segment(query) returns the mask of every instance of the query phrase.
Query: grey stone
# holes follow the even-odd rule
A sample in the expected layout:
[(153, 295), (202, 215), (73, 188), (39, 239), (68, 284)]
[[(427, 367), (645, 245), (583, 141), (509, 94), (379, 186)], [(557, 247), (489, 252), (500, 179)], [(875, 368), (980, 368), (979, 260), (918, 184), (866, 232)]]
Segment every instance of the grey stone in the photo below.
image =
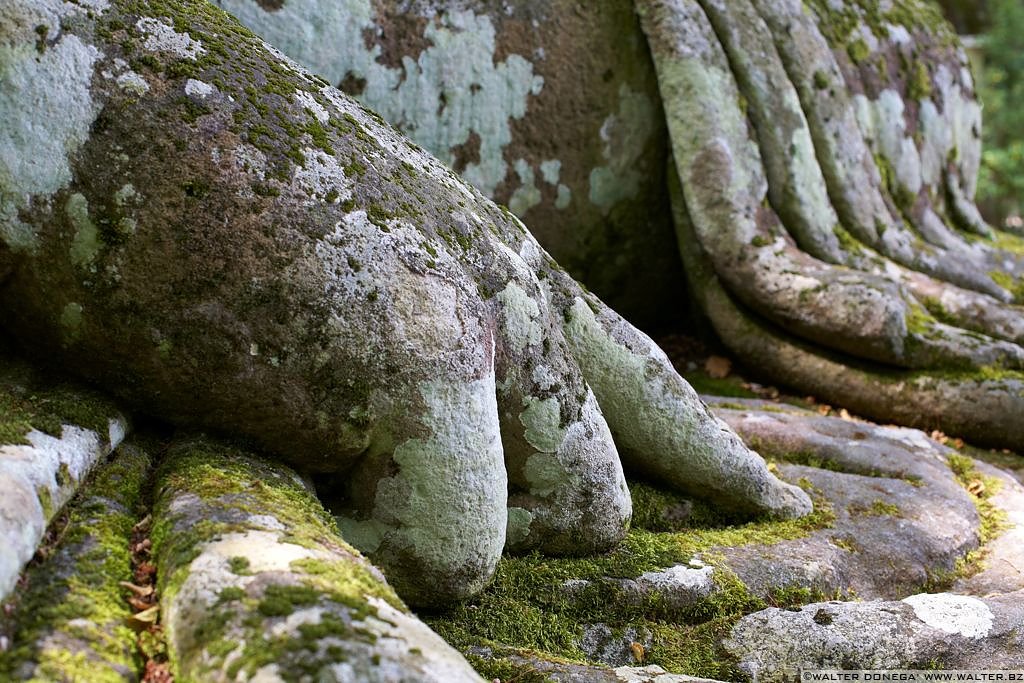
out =
[(650, 647), (652, 635), (647, 629), (628, 626), (621, 628), (614, 628), (606, 624), (598, 623), (585, 625), (580, 639), (577, 643), (578, 648), (587, 655), (588, 659), (612, 666), (623, 666), (636, 661), (633, 646), (637, 644), (644, 648)]
[(831, 505), (837, 518), (831, 528), (818, 530), (805, 537), (768, 546), (756, 545), (720, 549), (726, 564), (757, 594), (767, 596), (779, 588), (806, 588), (827, 596), (853, 593), (863, 598), (898, 598), (918, 591), (937, 574), (952, 572), (958, 559), (977, 546), (980, 520), (970, 495), (957, 481), (946, 458), (957, 453), (916, 430), (827, 417), (782, 404), (749, 402), (750, 409), (740, 410), (732, 399), (708, 399), (734, 408), (717, 408), (716, 413), (765, 456), (814, 463), (817, 467), (779, 462), (779, 472), (788, 480), (806, 479)]
[[(4, 327), (35, 354), (60, 363), (140, 409), (180, 426), (230, 433), (302, 469), (336, 477), (326, 485), (346, 534), (384, 568), (405, 598), (436, 607), (481, 591), (492, 575), (503, 549), (577, 555), (607, 550), (625, 535), (631, 509), (622, 466), (654, 473), (740, 513), (800, 516), (812, 508), (805, 493), (774, 478), (761, 459), (709, 413), (654, 343), (567, 275), (518, 221), (362, 106), (240, 27), (227, 13), (165, 8), (175, 16), (138, 16), (138, 6), (117, 0), (99, 14), (80, 6), (16, 0), (0, 8), (3, 40), (18, 47), (0, 91), (0, 180), (0, 260), (12, 266), (0, 291)], [(33, 105), (41, 91), (57, 115), (41, 117)], [(39, 27), (45, 27), (52, 43), (38, 60)], [(27, 157), (39, 163), (23, 174)]]
[[(6, 347), (0, 347), (0, 400), (12, 407), (12, 413), (0, 415), (0, 425), (12, 436), (0, 442), (0, 545), (0, 600), (7, 596), (15, 586), (19, 573), (32, 557), (44, 535), (47, 526), (74, 495), (91, 471), (118, 446), (128, 432), (128, 420), (112, 403), (80, 389), (41, 384), (26, 365), (13, 359)], [(19, 421), (17, 412), (13, 408), (23, 401), (39, 422), (59, 426), (59, 433), (47, 433)], [(90, 413), (91, 424), (78, 424), (51, 406), (62, 404)]]
[(487, 0), (351, 0), (327, 4), (309, 0), (290, 0), (282, 5), (249, 0), (216, 0), (251, 29), (298, 62), (348, 92), (461, 175), (485, 195), (510, 208), (563, 266), (633, 321), (658, 325), (683, 314), (672, 293), (682, 278), (664, 184), (667, 138), (653, 66), (630, 0), (581, 3), (571, 0), (491, 2)]
[(752, 679), (766, 683), (798, 680), (799, 667), (863, 669), (894, 668), (926, 668), (1019, 667), (1024, 660), (1024, 608), (1020, 601), (1024, 593), (1018, 592), (985, 599), (948, 593), (915, 595), (898, 602), (832, 602), (809, 604), (793, 612), (772, 608), (746, 616), (737, 623), (724, 645), (740, 661), (740, 666)]

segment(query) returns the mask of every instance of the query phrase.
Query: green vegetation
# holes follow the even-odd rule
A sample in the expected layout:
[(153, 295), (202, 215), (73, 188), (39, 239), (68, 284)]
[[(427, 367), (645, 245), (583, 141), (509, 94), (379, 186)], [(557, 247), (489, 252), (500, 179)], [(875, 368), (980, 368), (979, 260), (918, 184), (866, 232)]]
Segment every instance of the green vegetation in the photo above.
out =
[[(528, 650), (580, 662), (586, 661), (577, 644), (585, 624), (604, 623), (614, 630), (629, 627), (645, 628), (653, 633), (653, 643), (644, 656), (644, 664), (658, 664), (674, 672), (723, 678), (735, 675), (732, 662), (716, 644), (742, 615), (770, 606), (792, 606), (816, 597), (804, 591), (780, 591), (766, 601), (751, 594), (743, 583), (722, 564), (714, 549), (756, 543), (771, 544), (804, 536), (814, 530), (830, 526), (834, 517), (830, 506), (822, 499), (815, 500), (816, 512), (805, 519), (781, 521), (765, 520), (736, 525), (717, 517), (711, 509), (654, 486), (633, 482), (634, 527), (621, 545), (605, 555), (572, 559), (544, 557), (538, 554), (502, 558), (493, 584), (482, 594), (453, 609), (425, 620), (457, 649), (481, 644)], [(639, 596), (625, 593), (621, 580), (687, 562), (697, 556), (715, 568), (714, 579), (718, 591), (684, 610), (665, 604), (663, 597), (655, 593)], [(490, 676), (490, 665), (478, 670)]]
[[(96, 431), (103, 439), (108, 435), (109, 419), (120, 413), (113, 403), (97, 394), (63, 383), (32, 382), (28, 376), (12, 377), (15, 372), (6, 372), (0, 367), (0, 444), (29, 444), (26, 435), (33, 429), (60, 438), (65, 423)], [(0, 355), (0, 363), (4, 362)]]
[[(288, 573), (262, 574), (256, 581), (246, 578), (257, 573), (253, 559), (238, 555), (227, 558), (228, 569), (237, 577), (238, 584), (220, 589), (218, 605), (207, 611), (195, 628), (194, 646), (187, 652), (175, 651), (179, 643), (171, 643), (171, 657), (181, 671), (198, 678), (222, 669), (232, 679), (243, 671), (251, 675), (263, 665), (275, 662), (299, 674), (314, 676), (324, 661), (324, 640), (333, 635), (346, 640), (372, 642), (377, 636), (362, 623), (378, 612), (372, 599), (378, 599), (403, 612), (407, 610), (389, 586), (378, 579), (367, 562), (340, 538), (335, 522), (293, 472), (286, 467), (249, 456), (242, 450), (200, 439), (175, 445), (163, 463), (158, 478), (160, 492), (154, 511), (153, 552), (160, 568), (159, 583), (164, 607), (174, 602), (190, 572), (191, 561), (209, 544), (230, 533), (266, 532), (266, 516), (270, 513), (281, 527), (276, 540), (310, 549), (315, 556), (291, 561)], [(269, 623), (315, 605), (324, 609), (319, 622), (299, 625), (297, 635), (269, 635)], [(336, 612), (343, 607), (345, 618)]]
[(0, 680), (20, 679), (26, 667), (34, 674), (33, 680), (119, 682), (140, 669), (133, 631), (124, 624), (131, 613), (118, 582), (131, 580), (130, 537), (149, 467), (149, 457), (139, 449), (123, 448), (113, 462), (104, 466), (85, 484), (84, 492), (69, 505), (68, 519), (47, 563), (30, 566), (26, 585), (12, 603), (14, 610), (10, 617), (0, 614), (0, 622), (8, 618), (13, 625), (15, 648), (0, 657)]
[(1022, 209), (1020, 198), (1024, 196), (1024, 122), (1024, 5), (1018, 0), (991, 0), (988, 5), (992, 25), (984, 37), (984, 62), (979, 81), (980, 99), (984, 102), (983, 153), (978, 192), (979, 199), (1004, 215), (1019, 213)]
[[(957, 560), (952, 569), (932, 571), (924, 589), (928, 592), (941, 592), (949, 589), (957, 579), (970, 576), (984, 569), (984, 564), (986, 551), (985, 545), (1007, 528), (1006, 513), (992, 504), (989, 499), (1001, 489), (1002, 482), (997, 478), (980, 474), (971, 456), (955, 453), (947, 456), (947, 460), (958, 481), (969, 494), (978, 512), (981, 524), (979, 530), (978, 547)], [(964, 450), (976, 456), (983, 453), (978, 449), (965, 445)]]

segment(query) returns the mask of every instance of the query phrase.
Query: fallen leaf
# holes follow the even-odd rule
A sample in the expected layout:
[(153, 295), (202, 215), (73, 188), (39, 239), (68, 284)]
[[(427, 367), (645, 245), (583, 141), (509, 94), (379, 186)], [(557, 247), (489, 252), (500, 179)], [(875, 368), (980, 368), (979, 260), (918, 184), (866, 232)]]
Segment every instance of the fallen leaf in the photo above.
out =
[(134, 623), (146, 627), (156, 622), (159, 617), (159, 605), (153, 605), (153, 606), (131, 616), (128, 620)]
[(645, 654), (645, 649), (643, 645), (637, 642), (632, 642), (630, 646), (631, 651), (634, 658), (637, 662), (641, 664), (644, 662)]
[(967, 486), (968, 492), (977, 497), (979, 497), (985, 492), (986, 488), (984, 482), (980, 480), (975, 479), (970, 481)]
[(142, 683), (173, 683), (173, 677), (170, 672), (169, 665), (164, 662), (157, 662), (153, 660), (148, 660), (146, 664)]
[(149, 562), (141, 562), (136, 568), (134, 572), (135, 581), (140, 584), (151, 583), (156, 573), (156, 569), (155, 565)]
[(155, 589), (152, 585), (139, 586), (126, 581), (120, 581), (119, 585), (129, 590), (137, 596), (142, 597), (147, 597), (153, 594)]
[(130, 597), (127, 601), (132, 608), (136, 610), (143, 611), (148, 609), (153, 606), (154, 602), (152, 599)]
[(152, 521), (152, 515), (148, 513), (145, 517), (133, 526), (133, 532), (140, 532), (148, 529)]
[(730, 375), (731, 369), (731, 360), (720, 356), (709, 356), (705, 362), (705, 370), (709, 377), (713, 379), (722, 379)]

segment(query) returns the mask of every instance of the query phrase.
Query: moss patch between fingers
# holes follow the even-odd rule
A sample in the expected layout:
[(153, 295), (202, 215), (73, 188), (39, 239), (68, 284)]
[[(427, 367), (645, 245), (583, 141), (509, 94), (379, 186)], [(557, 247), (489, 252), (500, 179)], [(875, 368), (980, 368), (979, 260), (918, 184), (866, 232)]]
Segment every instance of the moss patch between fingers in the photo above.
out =
[[(538, 554), (501, 559), (493, 584), (478, 596), (446, 612), (425, 617), (428, 624), (460, 650), (483, 644), (528, 650), (577, 662), (587, 662), (578, 644), (585, 624), (603, 623), (614, 629), (641, 628), (653, 633), (653, 643), (644, 656), (643, 664), (658, 664), (673, 672), (716, 677), (733, 676), (732, 663), (716, 643), (742, 615), (775, 604), (786, 605), (809, 596), (775, 595), (769, 603), (750, 594), (745, 585), (720, 562), (713, 549), (757, 543), (770, 544), (801, 537), (833, 523), (834, 515), (828, 503), (818, 497), (815, 513), (803, 519), (732, 524), (701, 504), (643, 483), (631, 483), (635, 525), (620, 546), (608, 554), (574, 559), (545, 557)], [(658, 593), (627, 599), (616, 579), (628, 579), (690, 561), (697, 556), (715, 568), (714, 579), (718, 589), (707, 598), (683, 610), (672, 608)], [(478, 671), (489, 676), (492, 670), (485, 666)]]

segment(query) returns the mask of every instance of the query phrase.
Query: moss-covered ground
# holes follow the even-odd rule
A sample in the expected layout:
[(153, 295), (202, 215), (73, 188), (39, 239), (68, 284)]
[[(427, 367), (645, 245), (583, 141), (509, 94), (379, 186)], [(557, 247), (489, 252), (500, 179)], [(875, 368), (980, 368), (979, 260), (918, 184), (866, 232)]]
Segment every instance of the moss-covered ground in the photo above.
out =
[[(427, 622), (450, 643), (462, 649), (481, 644), (536, 652), (542, 656), (581, 662), (588, 660), (578, 643), (586, 624), (603, 623), (615, 630), (634, 627), (651, 633), (651, 644), (639, 656), (643, 664), (657, 664), (672, 672), (720, 678), (734, 677), (733, 664), (717, 644), (740, 616), (771, 605), (786, 606), (803, 603), (816, 596), (779, 593), (766, 601), (752, 595), (734, 574), (719, 566), (713, 575), (718, 589), (709, 597), (681, 610), (670, 607), (658, 593), (626, 599), (616, 579), (635, 578), (644, 573), (686, 563), (697, 557), (705, 564), (717, 566), (716, 548), (756, 543), (774, 543), (802, 536), (831, 524), (834, 515), (827, 503), (818, 498), (816, 512), (808, 518), (787, 521), (765, 520), (743, 523), (721, 517), (707, 507), (645, 483), (630, 483), (634, 507), (633, 527), (624, 542), (609, 554), (580, 558), (551, 558), (536, 554), (502, 558), (494, 583), (481, 595), (447, 612), (425, 616)], [(501, 678), (508, 662), (474, 658), (474, 663), (486, 678)], [(518, 667), (515, 680), (533, 680)]]
[(64, 424), (72, 424), (95, 431), (105, 438), (108, 431), (108, 420), (119, 413), (113, 403), (97, 394), (65, 383), (30, 378), (16, 368), (8, 367), (8, 362), (0, 348), (0, 444), (24, 445), (30, 443), (25, 436), (34, 429), (59, 438)]

